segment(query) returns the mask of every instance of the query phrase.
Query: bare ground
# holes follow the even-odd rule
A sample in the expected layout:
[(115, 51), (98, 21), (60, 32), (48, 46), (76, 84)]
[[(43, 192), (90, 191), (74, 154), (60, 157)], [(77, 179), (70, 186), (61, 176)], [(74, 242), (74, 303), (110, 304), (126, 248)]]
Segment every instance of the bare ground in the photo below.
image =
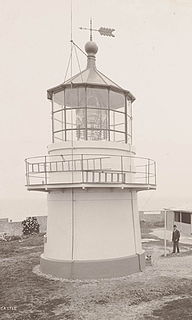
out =
[[(117, 279), (110, 280), (90, 281), (76, 281), (70, 282), (50, 279), (40, 276), (38, 271), (39, 257), (43, 249), (43, 238), (41, 235), (31, 238), (26, 239), (22, 242), (17, 241), (7, 242), (0, 242), (0, 315), (0, 319), (27, 320), (37, 319), (42, 320), (48, 319), (53, 320), (120, 320), (127, 319), (134, 320), (146, 319), (177, 320), (182, 319), (187, 320), (192, 319), (192, 272), (191, 268), (192, 262), (192, 254), (191, 247), (187, 245), (181, 245), (182, 253), (179, 255), (168, 255), (166, 258), (162, 256), (163, 252), (163, 241), (150, 234), (150, 230), (153, 226), (144, 225), (142, 228), (143, 239), (148, 239), (142, 244), (148, 254), (152, 255), (152, 261), (148, 263), (144, 272)], [(171, 252), (171, 242), (167, 245)], [(11, 308), (15, 310), (7, 310)]]

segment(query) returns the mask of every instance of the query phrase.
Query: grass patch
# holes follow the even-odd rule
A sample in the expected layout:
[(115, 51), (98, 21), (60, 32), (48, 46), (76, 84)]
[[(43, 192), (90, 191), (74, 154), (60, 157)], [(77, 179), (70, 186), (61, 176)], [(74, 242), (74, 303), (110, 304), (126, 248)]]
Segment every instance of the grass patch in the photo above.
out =
[(177, 297), (179, 298), (165, 303), (162, 308), (154, 310), (150, 319), (154, 319), (165, 320), (173, 320), (178, 319), (187, 320), (192, 319), (192, 297), (181, 298)]

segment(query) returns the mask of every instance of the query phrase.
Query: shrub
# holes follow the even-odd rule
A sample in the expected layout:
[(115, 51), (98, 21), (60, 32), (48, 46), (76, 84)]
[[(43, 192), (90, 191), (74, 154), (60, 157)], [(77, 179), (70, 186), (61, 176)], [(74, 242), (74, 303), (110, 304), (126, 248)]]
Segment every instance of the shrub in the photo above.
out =
[(23, 231), (23, 235), (28, 235), (36, 233), (39, 233), (39, 224), (36, 217), (28, 217), (26, 220), (22, 221), (23, 228), (22, 233)]

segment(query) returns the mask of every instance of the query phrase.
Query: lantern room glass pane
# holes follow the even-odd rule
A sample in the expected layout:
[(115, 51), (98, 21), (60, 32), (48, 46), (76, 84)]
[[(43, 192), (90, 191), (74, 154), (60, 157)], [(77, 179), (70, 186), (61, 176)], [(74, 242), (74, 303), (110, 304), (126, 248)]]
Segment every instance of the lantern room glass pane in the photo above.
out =
[[(110, 110), (110, 140), (116, 142), (117, 140), (121, 140), (122, 143), (123, 139), (125, 143), (125, 115), (124, 113), (120, 113), (114, 110)], [(119, 133), (120, 131), (121, 135), (120, 135), (116, 133)], [(122, 135), (122, 134), (124, 134), (124, 139)], [(119, 139), (119, 136), (121, 136), (121, 139)]]
[[(115, 92), (111, 90), (110, 91), (110, 99), (109, 97), (110, 105), (110, 109), (118, 109), (124, 107), (125, 107), (125, 95), (121, 93)], [(124, 110), (120, 110), (123, 111), (124, 113)]]
[(80, 108), (66, 109), (66, 123), (67, 137), (67, 141), (76, 140), (85, 140), (85, 108), (81, 108), (83, 107)]
[(99, 88), (87, 88), (87, 107), (106, 108), (104, 109), (108, 108), (108, 91), (107, 89)]
[(72, 88), (68, 87), (70, 88), (65, 88), (65, 89), (59, 92), (54, 94), (54, 103), (58, 104), (59, 105), (64, 105), (67, 107), (85, 106), (85, 88), (81, 87), (77, 88)]
[(127, 100), (124, 93), (115, 92), (110, 89), (105, 88), (85, 87), (74, 88), (68, 87), (53, 95), (53, 137), (58, 140), (62, 141), (81, 140), (93, 140), (97, 141), (102, 140), (116, 141), (126, 143), (131, 141), (131, 132), (132, 110), (131, 101)]
[(87, 139), (90, 140), (106, 140), (107, 138), (107, 124), (108, 102), (108, 91), (107, 89), (95, 88), (87, 88), (87, 118), (86, 116), (87, 124)]
[(88, 107), (87, 108), (87, 122), (88, 136), (88, 140), (106, 140), (107, 138), (107, 110), (104, 110), (93, 107), (94, 108)]
[(66, 88), (65, 91), (65, 106), (68, 107), (85, 106), (85, 88), (81, 87), (77, 88)]
[(62, 91), (53, 95), (53, 115), (52, 113), (53, 123), (54, 137), (57, 142), (64, 140), (65, 121), (64, 106), (63, 107), (64, 97), (64, 92)]
[(59, 106), (64, 105), (64, 91), (63, 90), (54, 94), (54, 104), (57, 105), (61, 105)]
[(75, 126), (74, 124), (74, 129), (76, 129), (75, 136), (75, 140), (84, 140), (86, 139), (85, 128), (85, 118), (86, 120), (85, 108), (78, 108), (74, 110), (75, 114), (74, 115), (74, 120)]
[(116, 131), (114, 133), (114, 142), (125, 142), (125, 136), (124, 132), (120, 132)]

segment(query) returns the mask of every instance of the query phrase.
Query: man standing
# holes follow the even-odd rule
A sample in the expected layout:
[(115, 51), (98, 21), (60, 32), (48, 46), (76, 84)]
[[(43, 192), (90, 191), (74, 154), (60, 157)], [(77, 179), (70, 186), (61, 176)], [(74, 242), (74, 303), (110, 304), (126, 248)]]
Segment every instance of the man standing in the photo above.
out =
[(176, 252), (176, 248), (177, 249), (177, 253), (179, 253), (179, 244), (180, 234), (179, 230), (178, 230), (176, 225), (174, 225), (173, 228), (172, 238), (173, 246), (173, 253), (174, 253)]

